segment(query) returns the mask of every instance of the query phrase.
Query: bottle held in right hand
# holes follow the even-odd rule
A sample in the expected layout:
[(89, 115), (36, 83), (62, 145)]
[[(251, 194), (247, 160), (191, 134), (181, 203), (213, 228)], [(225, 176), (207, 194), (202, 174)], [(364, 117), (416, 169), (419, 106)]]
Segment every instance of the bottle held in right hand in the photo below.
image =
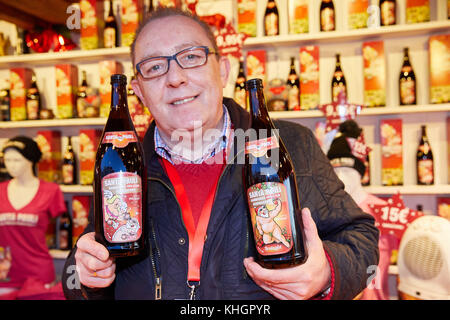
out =
[(307, 254), (300, 206), (294, 169), (291, 159), (269, 116), (263, 92), (262, 79), (252, 79), (246, 82), (246, 89), (249, 96), (249, 100), (251, 118), (250, 135), (245, 146), (245, 163), (243, 171), (243, 180), (249, 207), (249, 220), (252, 227), (257, 255), (255, 259), (262, 267), (275, 269), (290, 267), (304, 263), (307, 258)]

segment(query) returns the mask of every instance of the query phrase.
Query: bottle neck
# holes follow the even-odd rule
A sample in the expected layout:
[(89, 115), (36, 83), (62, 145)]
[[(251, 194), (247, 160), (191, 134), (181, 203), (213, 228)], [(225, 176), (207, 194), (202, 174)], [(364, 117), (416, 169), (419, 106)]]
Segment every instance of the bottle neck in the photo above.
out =
[(262, 88), (251, 88), (248, 90), (249, 98), (249, 102), (250, 110), (252, 121), (255, 119), (261, 120), (265, 122), (269, 122), (270, 120), (269, 114), (266, 105), (266, 103)]
[(125, 85), (126, 84), (116, 83), (112, 83), (111, 100), (111, 110), (117, 110), (123, 108), (127, 108), (127, 89)]
[(109, 1), (110, 5), (109, 12), (109, 17), (114, 17), (113, 6), (112, 0)]

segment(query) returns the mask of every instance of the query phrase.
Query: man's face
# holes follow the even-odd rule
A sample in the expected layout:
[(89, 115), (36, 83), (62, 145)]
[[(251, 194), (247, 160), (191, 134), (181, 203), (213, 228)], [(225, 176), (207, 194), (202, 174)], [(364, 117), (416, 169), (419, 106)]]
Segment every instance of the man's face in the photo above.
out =
[[(172, 59), (167, 73), (157, 78), (146, 80), (139, 75), (132, 83), (133, 88), (143, 103), (148, 107), (154, 118), (158, 127), (166, 137), (170, 137), (174, 130), (181, 129), (192, 131), (200, 122), (203, 130), (217, 127), (222, 116), (222, 91), (226, 84), (229, 71), (229, 61), (222, 57), (219, 61), (214, 54), (210, 54), (205, 65), (190, 69), (183, 69)], [(158, 19), (148, 24), (139, 35), (135, 47), (135, 64), (146, 58), (158, 56), (167, 56), (172, 55), (184, 49), (194, 46), (212, 46), (203, 29), (195, 22), (183, 16), (173, 16)]]

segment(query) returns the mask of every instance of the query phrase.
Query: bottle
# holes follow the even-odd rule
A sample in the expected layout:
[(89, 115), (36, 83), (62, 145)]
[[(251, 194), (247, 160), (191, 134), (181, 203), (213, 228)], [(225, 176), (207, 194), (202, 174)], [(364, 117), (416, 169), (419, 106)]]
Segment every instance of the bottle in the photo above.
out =
[(118, 37), (119, 37), (116, 19), (114, 13), (112, 0), (109, 0), (109, 4), (110, 4), (108, 17), (106, 18), (104, 30), (104, 47), (107, 48), (113, 48), (118, 46)]
[(296, 72), (295, 67), (295, 58), (291, 56), (290, 69), (290, 70), (287, 82), (288, 94), (288, 110), (294, 110), (292, 111), (300, 110), (300, 85), (299, 78)]
[(320, 31), (334, 31), (335, 29), (335, 11), (334, 4), (332, 0), (322, 0), (320, 8)]
[(249, 207), (249, 224), (252, 230), (256, 251), (256, 260), (262, 267), (275, 269), (290, 267), (304, 263), (307, 258), (307, 250), (305, 242), (303, 225), (300, 208), (295, 174), (292, 162), (286, 148), (277, 133), (268, 113), (263, 92), (262, 79), (252, 79), (245, 82), (249, 100), (251, 119), (251, 130), (253, 137), (247, 138), (245, 146), (245, 162), (243, 172), (243, 179)]
[(88, 89), (87, 76), (86, 71), (82, 71), (82, 82), (77, 91), (76, 106), (77, 116), (78, 118), (82, 118), (86, 117), (86, 112), (87, 100), (86, 102), (87, 96), (87, 87)]
[(0, 90), (0, 121), (10, 121), (10, 91), (8, 88), (4, 88)]
[(416, 104), (416, 78), (412, 66), (410, 62), (409, 53), (409, 49), (404, 47), (404, 53), (403, 64), (401, 69), (399, 81), (399, 85), (400, 105), (412, 105)]
[(417, 152), (417, 185), (430, 185), (434, 184), (434, 166), (433, 155), (429, 141), (426, 132), (426, 126), (422, 124), (421, 129), (421, 137)]
[(396, 23), (396, 1), (394, 0), (380, 0), (379, 4), (380, 8), (380, 25), (383, 26), (395, 25)]
[(32, 76), (32, 80), (30, 88), (27, 90), (26, 101), (26, 107), (27, 119), (30, 120), (35, 120), (39, 119), (39, 115), (41, 107), (40, 93), (39, 92), (36, 81), (36, 77), (34, 73)]
[(68, 139), (68, 143), (64, 154), (62, 166), (62, 176), (63, 184), (68, 185), (72, 185), (77, 184), (77, 168), (75, 154), (73, 150), (72, 141), (71, 143), (71, 138), (69, 135)]
[(361, 185), (364, 186), (369, 186), (370, 184), (370, 162), (369, 155), (367, 155), (365, 160), (364, 163), (364, 164), (366, 168), (365, 172), (362, 178), (361, 179)]
[(237, 103), (242, 107), (248, 111), (246, 96), (245, 84), (246, 80), (245, 72), (244, 71), (243, 58), (241, 57), (239, 64), (239, 72), (236, 80), (234, 94), (234, 98)]
[(147, 183), (146, 172), (142, 146), (139, 142), (138, 137), (129, 113), (127, 103), (127, 80), (124, 74), (115, 74), (111, 76), (112, 89), (111, 94), (111, 106), (109, 115), (100, 140), (100, 144), (97, 151), (94, 172), (94, 201), (95, 239), (106, 247), (112, 257), (120, 257), (133, 256), (145, 252), (146, 242), (146, 209)]
[(265, 12), (264, 19), (264, 25), (265, 35), (268, 36), (272, 36), (279, 35), (279, 18), (278, 9), (276, 4), (274, 0), (268, 0), (268, 1)]
[(153, 0), (149, 0), (149, 3), (147, 13), (149, 14), (153, 12), (154, 11)]
[[(71, 250), (72, 248), (72, 239), (73, 229), (72, 219), (68, 211), (67, 211), (63, 213), (63, 214), (59, 219), (59, 249), (62, 250)], [(67, 201), (66, 203), (66, 208), (68, 208)]]
[(332, 95), (332, 101), (334, 102), (338, 101), (339, 94), (342, 90), (343, 91), (345, 95), (346, 98), (347, 96), (347, 89), (345, 77), (341, 67), (340, 56), (340, 54), (336, 54), (336, 63), (335, 70), (333, 76), (331, 85)]
[(416, 211), (423, 214), (423, 205), (422, 204), (418, 204), (416, 207)]

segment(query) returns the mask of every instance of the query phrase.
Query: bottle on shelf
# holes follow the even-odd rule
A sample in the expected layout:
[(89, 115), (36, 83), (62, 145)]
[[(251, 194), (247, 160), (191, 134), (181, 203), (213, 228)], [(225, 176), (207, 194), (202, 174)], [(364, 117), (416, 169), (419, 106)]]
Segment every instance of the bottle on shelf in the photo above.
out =
[(422, 204), (418, 204), (416, 207), (416, 211), (423, 214), (423, 205)]
[(72, 185), (77, 184), (77, 163), (74, 151), (73, 149), (71, 137), (69, 135), (68, 140), (68, 144), (67, 144), (63, 159), (62, 168), (62, 176), (63, 184), (68, 185)]
[(278, 9), (276, 4), (274, 0), (268, 0), (265, 12), (264, 19), (264, 25), (265, 35), (268, 36), (272, 36), (279, 35), (279, 18)]
[[(58, 236), (59, 242), (59, 249), (62, 250), (71, 250), (73, 242), (72, 243), (73, 226), (72, 219), (68, 210), (69, 209), (67, 209), (59, 219), (59, 232)], [(68, 208), (67, 200), (66, 203), (66, 208)]]
[(252, 134), (246, 139), (245, 148), (245, 162), (243, 172), (243, 179), (249, 207), (249, 225), (253, 226), (252, 230), (256, 252), (256, 260), (262, 267), (275, 269), (290, 267), (304, 263), (307, 258), (307, 250), (304, 236), (304, 232), (295, 174), (290, 156), (283, 142), (276, 131), (268, 112), (263, 91), (262, 79), (251, 79), (246, 82), (246, 89), (248, 93), (250, 109)]
[(246, 97), (246, 92), (245, 87), (246, 77), (244, 69), (243, 59), (241, 56), (239, 63), (239, 70), (237, 78), (235, 83), (234, 96), (235, 101), (242, 107), (248, 111), (248, 109)]
[(146, 242), (146, 213), (147, 179), (142, 147), (140, 143), (127, 106), (127, 77), (122, 74), (113, 74), (111, 78), (111, 106), (109, 115), (101, 137), (96, 156), (94, 171), (94, 203), (95, 239), (106, 247), (112, 257), (119, 257), (132, 256), (145, 252)]
[(39, 119), (39, 115), (41, 107), (41, 103), (40, 94), (37, 85), (36, 76), (33, 72), (30, 88), (27, 90), (26, 99), (26, 109), (27, 119), (30, 120), (35, 120)]
[(148, 9), (147, 11), (148, 13), (149, 14), (154, 11), (154, 9), (153, 0), (149, 0)]
[(118, 47), (118, 43), (119, 35), (118, 31), (117, 22), (114, 13), (113, 4), (112, 0), (109, 0), (109, 13), (107, 18), (106, 18), (104, 30), (104, 47), (107, 48), (113, 48)]
[(76, 106), (77, 118), (82, 118), (86, 117), (86, 113), (87, 101), (86, 102), (87, 96), (87, 87), (88, 89), (87, 76), (86, 71), (82, 70), (82, 82), (77, 91)]
[(379, 4), (380, 10), (380, 25), (383, 26), (395, 25), (396, 23), (396, 1), (394, 0), (380, 0)]
[(336, 19), (335, 10), (334, 4), (332, 0), (322, 0), (320, 7), (320, 31), (334, 31), (335, 29), (335, 23)]
[(10, 92), (9, 88), (5, 87), (0, 90), (0, 121), (10, 121)]
[(300, 83), (298, 74), (296, 73), (295, 64), (295, 58), (291, 57), (290, 67), (290, 71), (288, 77), (287, 83), (288, 93), (288, 110), (291, 111), (295, 111), (300, 110)]
[(417, 185), (430, 185), (434, 184), (434, 166), (433, 155), (431, 147), (426, 132), (426, 126), (422, 124), (421, 129), (421, 137), (417, 152)]
[(347, 96), (347, 89), (346, 80), (343, 71), (341, 67), (340, 54), (336, 54), (336, 62), (335, 69), (332, 80), (331, 85), (331, 89), (332, 101), (334, 102), (338, 101), (339, 94), (342, 90), (343, 91), (345, 95), (346, 98)]
[(416, 105), (416, 79), (415, 74), (410, 61), (409, 54), (409, 49), (407, 46), (404, 50), (403, 64), (401, 70), (399, 80), (399, 87), (400, 105)]

